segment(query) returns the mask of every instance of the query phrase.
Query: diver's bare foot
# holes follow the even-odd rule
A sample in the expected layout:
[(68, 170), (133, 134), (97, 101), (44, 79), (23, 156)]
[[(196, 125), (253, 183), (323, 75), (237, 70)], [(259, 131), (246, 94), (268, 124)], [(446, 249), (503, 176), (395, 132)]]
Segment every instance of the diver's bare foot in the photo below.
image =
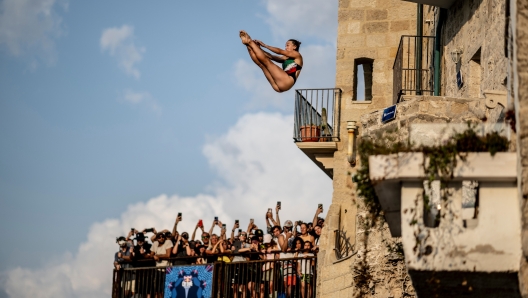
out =
[(249, 35), (243, 30), (241, 30), (239, 34), (240, 38), (241, 38), (242, 42), (244, 45), (248, 45), (251, 41), (251, 39)]

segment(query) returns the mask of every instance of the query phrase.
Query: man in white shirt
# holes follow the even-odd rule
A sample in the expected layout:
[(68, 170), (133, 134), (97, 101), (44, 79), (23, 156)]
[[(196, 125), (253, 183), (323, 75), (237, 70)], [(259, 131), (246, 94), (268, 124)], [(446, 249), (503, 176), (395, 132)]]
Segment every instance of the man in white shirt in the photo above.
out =
[(156, 262), (156, 267), (164, 267), (169, 265), (168, 259), (170, 258), (171, 250), (174, 244), (170, 241), (166, 241), (166, 236), (162, 233), (158, 233), (156, 240), (153, 244), (151, 250), (151, 255)]

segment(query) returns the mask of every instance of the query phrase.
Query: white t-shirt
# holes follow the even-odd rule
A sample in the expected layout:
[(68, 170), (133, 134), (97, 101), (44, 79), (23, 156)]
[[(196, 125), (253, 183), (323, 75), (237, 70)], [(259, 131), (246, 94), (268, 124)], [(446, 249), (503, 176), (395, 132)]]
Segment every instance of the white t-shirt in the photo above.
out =
[[(237, 255), (235, 257), (234, 255), (232, 262), (245, 262), (246, 260), (245, 256)], [(251, 245), (247, 243), (241, 243), (241, 245), (240, 249), (247, 248), (251, 247)]]
[[(154, 242), (151, 249), (155, 254), (156, 255), (162, 255), (166, 254), (166, 250), (172, 248), (173, 246), (172, 242), (169, 240), (165, 240), (164, 244), (161, 246), (159, 246), (159, 242), (157, 241)], [(156, 266), (159, 267), (166, 266), (170, 265), (168, 260), (160, 260), (156, 262)]]
[[(300, 267), (300, 270), (301, 274), (313, 274), (311, 264), (313, 259), (312, 258), (308, 259), (304, 259), (304, 257), (302, 260), (298, 260), (298, 263)], [(312, 253), (299, 253), (298, 256), (299, 258), (307, 256), (307, 257), (311, 257), (315, 255)]]

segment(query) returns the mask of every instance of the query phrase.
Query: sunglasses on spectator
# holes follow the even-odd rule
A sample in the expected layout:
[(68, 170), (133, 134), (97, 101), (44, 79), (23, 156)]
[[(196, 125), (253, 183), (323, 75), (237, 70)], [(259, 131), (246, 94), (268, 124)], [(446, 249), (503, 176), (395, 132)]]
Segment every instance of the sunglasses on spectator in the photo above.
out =
[(210, 236), (206, 235), (207, 236), (202, 236), (202, 238), (210, 238)]

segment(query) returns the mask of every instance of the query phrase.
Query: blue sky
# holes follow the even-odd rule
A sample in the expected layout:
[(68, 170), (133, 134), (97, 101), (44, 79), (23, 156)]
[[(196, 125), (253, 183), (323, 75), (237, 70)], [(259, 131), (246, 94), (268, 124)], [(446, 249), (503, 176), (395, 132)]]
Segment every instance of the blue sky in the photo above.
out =
[[(306, 57), (303, 72), (295, 88), (334, 87), (337, 1), (298, 0), (224, 1), (160, 1), (156, 2), (128, 1), (0, 0), (0, 232), (17, 245), (3, 245), (0, 249), (0, 296), (23, 297), (32, 292), (26, 289), (23, 296), (13, 282), (18, 278), (29, 278), (33, 272), (59, 277), (65, 267), (76, 270), (92, 258), (105, 264), (109, 275), (114, 237), (135, 225), (168, 227), (178, 211), (188, 214), (184, 228), (193, 226), (197, 219), (219, 215), (226, 219), (257, 217), (279, 198), (283, 201), (283, 210), (301, 204), (303, 217), (310, 218), (318, 202), (331, 203), (331, 181), (297, 149), (292, 140), (293, 91), (275, 94), (259, 70), (250, 60), (238, 37), (238, 30), (245, 29), (254, 37), (281, 48), (289, 37), (302, 40), (301, 53)], [(80, 287), (72, 277), (58, 297), (93, 297), (98, 293), (108, 293), (108, 280), (96, 281)], [(251, 212), (244, 205), (261, 207)], [(302, 183), (306, 179), (313, 181), (309, 187)], [(86, 247), (95, 252), (87, 258)], [(98, 268), (85, 274), (96, 275)], [(44, 296), (37, 292), (32, 297)]]

